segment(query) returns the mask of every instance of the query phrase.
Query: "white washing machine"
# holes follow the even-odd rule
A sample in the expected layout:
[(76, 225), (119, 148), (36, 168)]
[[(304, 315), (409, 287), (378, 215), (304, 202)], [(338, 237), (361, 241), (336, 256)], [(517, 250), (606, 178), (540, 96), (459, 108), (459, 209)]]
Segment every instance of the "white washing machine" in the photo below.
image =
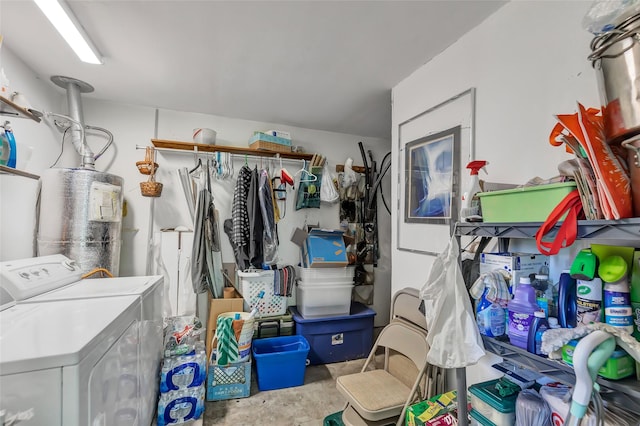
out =
[(31, 426), (69, 426), (136, 425), (139, 409), (139, 388), (137, 384), (137, 368), (140, 301), (136, 296), (122, 296), (103, 299), (17, 304), (0, 312), (0, 408), (15, 413), (33, 409), (34, 417), (27, 424)]
[(42, 302), (125, 296), (135, 296), (139, 298), (141, 303), (140, 344), (139, 370), (140, 376), (140, 425), (150, 426), (157, 408), (157, 398), (159, 390), (159, 375), (163, 344), (163, 314), (162, 310), (164, 289), (163, 278), (160, 274), (156, 276), (122, 277), (114, 278), (83, 279), (60, 288), (26, 300), (27, 303), (38, 303)]
[[(0, 264), (0, 276), (2, 280), (2, 287), (21, 305), (26, 305), (56, 302), (81, 302), (87, 299), (105, 300), (125, 296), (135, 297), (139, 301), (137, 317), (140, 321), (138, 333), (135, 337), (135, 341), (138, 346), (137, 366), (124, 366), (127, 371), (136, 370), (138, 375), (137, 399), (138, 411), (136, 424), (147, 426), (151, 424), (156, 408), (156, 400), (158, 389), (158, 376), (162, 347), (162, 325), (163, 281), (162, 276), (126, 277), (103, 279), (81, 279), (74, 262), (61, 255), (53, 255), (30, 259), (24, 259)], [(126, 416), (119, 419), (128, 425)]]

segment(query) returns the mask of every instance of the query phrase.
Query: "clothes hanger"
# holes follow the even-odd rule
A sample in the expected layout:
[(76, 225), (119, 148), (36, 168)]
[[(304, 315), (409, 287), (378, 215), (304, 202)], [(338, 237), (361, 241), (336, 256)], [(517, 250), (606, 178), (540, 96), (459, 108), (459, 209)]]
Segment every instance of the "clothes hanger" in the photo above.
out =
[(201, 158), (198, 158), (197, 161), (197, 163), (195, 167), (189, 171), (189, 175), (190, 174), (194, 172), (199, 168), (202, 166), (202, 162)]
[[(307, 179), (304, 179), (305, 182), (312, 182), (317, 181), (317, 176), (306, 169), (306, 160), (303, 160), (303, 167), (299, 170), (296, 172), (294, 176), (296, 176), (300, 174), (306, 175)], [(303, 176), (301, 176), (301, 181), (303, 178)]]

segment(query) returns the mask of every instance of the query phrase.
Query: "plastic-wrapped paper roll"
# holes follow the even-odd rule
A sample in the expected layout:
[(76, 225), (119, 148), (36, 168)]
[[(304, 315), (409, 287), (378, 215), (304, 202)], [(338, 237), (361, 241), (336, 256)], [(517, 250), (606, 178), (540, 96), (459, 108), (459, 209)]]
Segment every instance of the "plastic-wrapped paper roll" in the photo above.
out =
[(41, 178), (41, 195), (37, 244), (38, 256), (61, 253), (77, 262), (83, 272), (88, 272), (96, 268), (104, 268), (110, 271), (114, 276), (118, 276), (120, 257), (123, 195), (122, 193), (123, 179), (114, 175), (87, 169), (72, 169), (54, 168), (43, 171)]

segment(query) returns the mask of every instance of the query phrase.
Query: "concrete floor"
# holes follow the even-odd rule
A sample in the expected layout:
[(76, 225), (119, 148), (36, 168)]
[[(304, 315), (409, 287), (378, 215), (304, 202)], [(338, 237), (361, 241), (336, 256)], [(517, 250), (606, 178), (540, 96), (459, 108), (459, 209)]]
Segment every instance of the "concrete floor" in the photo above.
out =
[(204, 417), (204, 426), (223, 425), (235, 426), (242, 425), (309, 426), (322, 426), (325, 417), (342, 409), (345, 401), (341, 394), (336, 390), (335, 381), (338, 376), (359, 372), (365, 360), (361, 359), (353, 361), (306, 367), (304, 386), (262, 392), (258, 390), (255, 378), (255, 369), (252, 374), (251, 397), (224, 401), (207, 402)]

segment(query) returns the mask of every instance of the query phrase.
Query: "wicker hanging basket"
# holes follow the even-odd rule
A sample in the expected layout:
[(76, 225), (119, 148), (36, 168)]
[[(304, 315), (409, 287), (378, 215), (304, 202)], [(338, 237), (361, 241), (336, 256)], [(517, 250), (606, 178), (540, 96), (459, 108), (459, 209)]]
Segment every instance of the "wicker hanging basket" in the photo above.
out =
[[(158, 166), (154, 161), (154, 149), (151, 147), (147, 147), (146, 156), (145, 161), (149, 160), (148, 164), (149, 168), (149, 173), (144, 173), (141, 169), (141, 173), (150, 175), (148, 181), (140, 183), (141, 194), (146, 197), (160, 197), (162, 192), (163, 184), (155, 181), (155, 172)], [(140, 166), (137, 167), (140, 169)]]
[(136, 165), (140, 173), (146, 175), (151, 175), (154, 171), (158, 169), (159, 165), (153, 161), (155, 156), (153, 147), (146, 147), (145, 154), (145, 160), (136, 162)]
[(146, 197), (160, 197), (162, 192), (163, 184), (154, 180), (150, 180), (145, 182), (140, 182), (141, 194)]

